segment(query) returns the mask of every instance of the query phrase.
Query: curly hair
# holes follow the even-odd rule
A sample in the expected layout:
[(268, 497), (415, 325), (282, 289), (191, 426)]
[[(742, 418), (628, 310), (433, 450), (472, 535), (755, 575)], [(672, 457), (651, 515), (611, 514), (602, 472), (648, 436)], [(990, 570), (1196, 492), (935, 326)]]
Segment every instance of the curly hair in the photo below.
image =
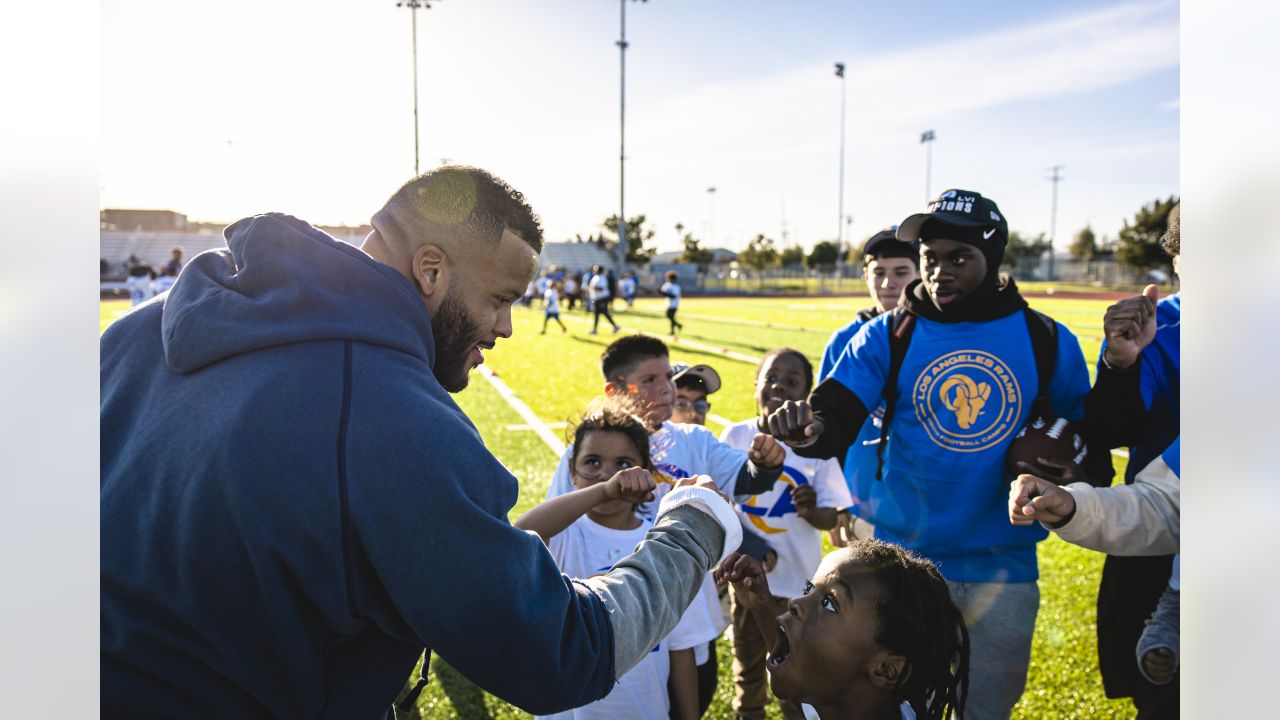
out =
[(933, 563), (895, 545), (875, 540), (861, 540), (846, 548), (855, 564), (869, 571), (881, 590), (876, 604), (877, 622), (876, 642), (891, 652), (906, 657), (906, 665), (895, 686), (895, 702), (908, 702), (921, 720), (947, 720), (953, 716), (962, 720), (967, 690), (970, 648), (968, 631), (961, 612), (952, 601), (947, 584)]

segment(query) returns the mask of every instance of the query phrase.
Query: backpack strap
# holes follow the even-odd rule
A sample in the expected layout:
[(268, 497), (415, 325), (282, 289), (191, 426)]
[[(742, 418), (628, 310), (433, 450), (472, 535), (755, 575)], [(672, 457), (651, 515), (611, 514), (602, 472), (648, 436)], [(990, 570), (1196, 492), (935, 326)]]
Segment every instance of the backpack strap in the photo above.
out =
[(1058, 355), (1057, 344), (1057, 323), (1051, 318), (1028, 307), (1023, 311), (1030, 337), (1037, 373), (1037, 394), (1032, 406), (1032, 418), (1039, 417), (1049, 420), (1052, 410), (1049, 395), (1049, 387), (1056, 370), (1056, 363)]
[(898, 396), (898, 379), (915, 325), (916, 317), (899, 306), (892, 311), (888, 322), (890, 361), (889, 369), (883, 393), (885, 401), (885, 412), (881, 422), (880, 440), (877, 447), (877, 462), (876, 481), (881, 480), (883, 475), (884, 455), (889, 433), (889, 427), (892, 421)]

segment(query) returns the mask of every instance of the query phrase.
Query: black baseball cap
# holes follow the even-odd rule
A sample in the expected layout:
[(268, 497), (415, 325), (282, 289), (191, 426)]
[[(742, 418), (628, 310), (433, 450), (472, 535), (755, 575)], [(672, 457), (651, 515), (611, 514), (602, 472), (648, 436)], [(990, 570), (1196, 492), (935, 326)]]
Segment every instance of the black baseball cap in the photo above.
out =
[(690, 366), (685, 363), (673, 363), (672, 367), (673, 373), (672, 379), (679, 385), (683, 378), (695, 379), (701, 382), (705, 391), (709, 395), (719, 390), (721, 386), (721, 381), (717, 372), (709, 366), (702, 364)]
[(964, 230), (993, 230), (992, 234), (982, 233), (983, 239), (997, 239), (1002, 247), (1008, 242), (1008, 224), (995, 202), (974, 191), (950, 188), (929, 204), (925, 213), (912, 214), (898, 226), (897, 239), (906, 242), (919, 242), (925, 225), (932, 223)]
[(862, 256), (885, 257), (894, 257), (915, 258), (918, 254), (918, 242), (905, 242), (898, 239), (897, 234), (898, 226), (893, 226), (887, 229), (879, 231), (865, 242), (862, 251)]

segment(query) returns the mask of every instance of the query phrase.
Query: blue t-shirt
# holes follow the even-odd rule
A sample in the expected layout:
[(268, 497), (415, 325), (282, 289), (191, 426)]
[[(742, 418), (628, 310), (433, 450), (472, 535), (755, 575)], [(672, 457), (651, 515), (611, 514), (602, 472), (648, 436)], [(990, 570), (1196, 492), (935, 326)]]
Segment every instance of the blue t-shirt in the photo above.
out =
[[(881, 403), (864, 423), (855, 441), (850, 445), (842, 464), (843, 472), (852, 500), (849, 512), (864, 519), (871, 520), (862, 506), (870, 499), (871, 486), (874, 482), (879, 460), (877, 452), (881, 435), (881, 423), (885, 408)], [(819, 368), (817, 383), (830, 376), (839, 358), (859, 330), (871, 320), (859, 316), (833, 333), (824, 351)]]
[[(1047, 535), (1040, 526), (1012, 526), (1007, 517), (1008, 478), (1004, 464), (1010, 443), (1029, 418), (1038, 387), (1036, 363), (1024, 313), (1018, 312), (988, 322), (941, 323), (918, 317), (899, 375), (898, 391), (883, 481), (870, 483), (870, 496), (861, 515), (876, 525), (876, 537), (904, 546), (934, 561), (946, 579), (967, 582), (1028, 582), (1038, 578), (1035, 544)], [(880, 407), (889, 370), (888, 314), (865, 323), (845, 349), (831, 375), (857, 395), (866, 408)], [(1083, 401), (1090, 388), (1086, 365), (1076, 337), (1058, 322), (1058, 356), (1049, 390), (1050, 405), (1056, 415), (1075, 421), (1083, 418)]]

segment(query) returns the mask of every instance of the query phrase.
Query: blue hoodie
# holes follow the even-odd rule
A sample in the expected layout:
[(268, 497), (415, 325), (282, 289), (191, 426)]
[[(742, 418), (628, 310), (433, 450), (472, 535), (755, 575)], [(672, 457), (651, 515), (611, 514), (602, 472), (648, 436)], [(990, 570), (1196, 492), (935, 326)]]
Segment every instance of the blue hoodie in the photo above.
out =
[(101, 339), (101, 697), (103, 717), (293, 717), (374, 718), (385, 714), (426, 646), (489, 692), (535, 713), (563, 710), (603, 697), (614, 682), (614, 635), (605, 606), (589, 589), (562, 576), (538, 537), (512, 528), (506, 516), (517, 498), (517, 481), (487, 450), (475, 428), (432, 374), (435, 348), (426, 308), (412, 283), (393, 269), (289, 216), (267, 215), (240, 220), (226, 230), (229, 249), (203, 253), (191, 260), (170, 292), (145, 303), (112, 325)]

